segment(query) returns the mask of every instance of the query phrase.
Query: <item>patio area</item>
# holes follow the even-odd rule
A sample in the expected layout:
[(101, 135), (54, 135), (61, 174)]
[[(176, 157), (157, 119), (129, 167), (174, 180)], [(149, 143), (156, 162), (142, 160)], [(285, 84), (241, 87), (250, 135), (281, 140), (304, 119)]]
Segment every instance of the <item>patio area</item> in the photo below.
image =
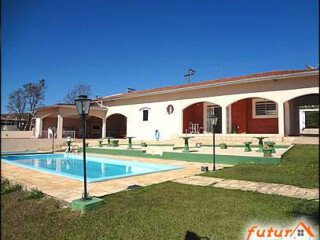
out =
[[(137, 144), (132, 145), (132, 148), (128, 148), (128, 144), (122, 144), (116, 147), (109, 147), (105, 145), (99, 146), (93, 142), (88, 149), (89, 152), (94, 153), (117, 155), (147, 157), (165, 159), (169, 159), (199, 162), (211, 162), (213, 149), (212, 145), (204, 145), (200, 147), (196, 147), (194, 143), (188, 147), (187, 152), (184, 144), (174, 145), (152, 145), (144, 147)], [(259, 147), (256, 145), (251, 146), (251, 151), (245, 151), (245, 146), (237, 145), (227, 145), (227, 149), (222, 149), (218, 146), (215, 146), (215, 153), (219, 163), (231, 164), (235, 165), (244, 162), (269, 162), (271, 163), (280, 162), (282, 155), (292, 148), (294, 145), (280, 145), (275, 147), (275, 153), (272, 153), (271, 157), (266, 158), (262, 151), (258, 151)]]

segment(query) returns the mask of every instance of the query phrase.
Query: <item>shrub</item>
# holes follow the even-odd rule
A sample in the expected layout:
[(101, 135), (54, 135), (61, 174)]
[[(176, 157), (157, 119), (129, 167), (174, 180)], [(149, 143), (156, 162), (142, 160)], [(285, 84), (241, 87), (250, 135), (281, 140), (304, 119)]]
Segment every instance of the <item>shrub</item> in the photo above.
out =
[(10, 184), (10, 182), (6, 179), (1, 181), (1, 195), (8, 194), (13, 192), (18, 191), (22, 189), (22, 186), (19, 184), (12, 184), (14, 185)]
[(293, 206), (293, 211), (295, 214), (302, 215), (308, 215), (317, 219), (319, 216), (319, 209), (318, 202), (317, 202), (313, 200), (302, 200)]
[(28, 191), (25, 198), (28, 199), (39, 199), (43, 197), (44, 197), (44, 193), (37, 189), (31, 189), (31, 191)]

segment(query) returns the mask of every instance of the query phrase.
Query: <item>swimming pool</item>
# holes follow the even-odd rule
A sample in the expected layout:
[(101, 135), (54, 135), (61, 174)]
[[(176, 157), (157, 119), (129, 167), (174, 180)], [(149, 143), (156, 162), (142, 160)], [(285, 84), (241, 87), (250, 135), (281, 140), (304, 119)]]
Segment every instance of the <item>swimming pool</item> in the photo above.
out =
[[(171, 165), (149, 163), (132, 161), (118, 160), (107, 158), (87, 156), (87, 182), (93, 182), (126, 177), (170, 170), (181, 169), (182, 167)], [(74, 179), (79, 180), (83, 180), (83, 160), (82, 155), (66, 154), (44, 154), (42, 155), (2, 156), (1, 161), (9, 163), (27, 168), (50, 173)]]

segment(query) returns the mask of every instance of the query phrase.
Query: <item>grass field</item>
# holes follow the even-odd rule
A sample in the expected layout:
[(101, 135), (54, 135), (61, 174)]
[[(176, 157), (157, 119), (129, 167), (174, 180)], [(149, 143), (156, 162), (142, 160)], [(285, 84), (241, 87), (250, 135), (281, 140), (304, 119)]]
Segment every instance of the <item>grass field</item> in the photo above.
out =
[(240, 239), (245, 226), (248, 222), (285, 224), (290, 222), (297, 217), (292, 210), (302, 202), (304, 211), (316, 215), (318, 210), (318, 203), (279, 196), (268, 195), (252, 192), (245, 192), (234, 190), (217, 189), (212, 187), (205, 187), (185, 185), (170, 182), (160, 184), (106, 196), (102, 207), (82, 215), (69, 209), (59, 208), (59, 202), (50, 198), (30, 199), (26, 198), (27, 193), (18, 188), (13, 191), (7, 191), (1, 195), (1, 223), (2, 239), (30, 239), (34, 240), (41, 239), (173, 239), (199, 239), (190, 237), (195, 234), (200, 237), (209, 237), (206, 239), (225, 240)]
[(256, 164), (241, 164), (231, 168), (223, 169), (214, 173), (212, 172), (208, 172), (201, 175), (230, 179), (247, 180), (251, 181), (286, 184), (309, 188), (319, 188), (319, 145), (297, 145), (284, 155), (281, 163), (279, 164), (266, 165)]

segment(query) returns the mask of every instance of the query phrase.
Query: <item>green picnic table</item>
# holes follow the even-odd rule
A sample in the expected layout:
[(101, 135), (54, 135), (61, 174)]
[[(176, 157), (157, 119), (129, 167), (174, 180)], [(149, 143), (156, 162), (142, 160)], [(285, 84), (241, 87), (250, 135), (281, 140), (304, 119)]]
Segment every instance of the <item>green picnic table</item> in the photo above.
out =
[(126, 137), (128, 140), (128, 148), (126, 149), (132, 149), (132, 139), (136, 137)]
[(259, 140), (258, 146), (259, 144), (258, 148), (260, 149), (256, 150), (256, 152), (264, 152), (262, 151), (263, 147), (263, 139), (267, 138), (269, 137), (265, 137), (262, 136), (258, 137), (253, 137)]
[(190, 136), (189, 136), (186, 136), (182, 137), (179, 138), (183, 138), (185, 140), (185, 144), (184, 148), (185, 148), (183, 152), (190, 152), (189, 149), (189, 145), (188, 140), (191, 138), (195, 138)]
[(107, 146), (110, 147), (111, 147), (111, 141), (112, 137), (106, 137), (107, 141)]

